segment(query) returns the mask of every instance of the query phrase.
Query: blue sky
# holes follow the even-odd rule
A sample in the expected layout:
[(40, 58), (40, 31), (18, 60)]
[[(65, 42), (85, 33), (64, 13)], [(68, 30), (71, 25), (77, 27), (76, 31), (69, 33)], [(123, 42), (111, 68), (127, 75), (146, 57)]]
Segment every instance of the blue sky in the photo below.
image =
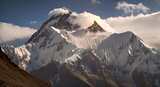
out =
[[(118, 2), (123, 1), (123, 0), (0, 0), (0, 22), (5, 22), (23, 26), (28, 26), (37, 28), (46, 20), (48, 16), (48, 12), (54, 8), (62, 7), (66, 7), (69, 8), (74, 11), (79, 12), (87, 11), (93, 13), (102, 17), (103, 18), (105, 18), (113, 16), (124, 16), (124, 13), (121, 11), (116, 10), (115, 8)], [(128, 3), (136, 4), (138, 3), (142, 3), (153, 11), (160, 11), (160, 0), (125, 0)]]

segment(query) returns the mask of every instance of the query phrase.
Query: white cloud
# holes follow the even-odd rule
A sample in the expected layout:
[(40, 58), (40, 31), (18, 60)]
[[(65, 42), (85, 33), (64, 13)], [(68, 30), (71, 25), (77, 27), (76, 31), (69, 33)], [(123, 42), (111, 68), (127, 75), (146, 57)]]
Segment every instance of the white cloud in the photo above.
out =
[(151, 9), (147, 7), (142, 3), (134, 4), (128, 3), (124, 1), (122, 2), (118, 2), (116, 7), (114, 7), (118, 10), (122, 10), (125, 14), (133, 14), (144, 13), (148, 13), (150, 10)]
[(0, 22), (0, 43), (3, 43), (16, 40), (19, 39), (24, 39), (25, 37), (25, 39), (30, 37), (35, 31), (36, 33), (36, 30), (32, 28), (26, 27), (22, 27), (15, 25), (7, 23)]
[(117, 31), (119, 32), (130, 31), (134, 32), (135, 33), (141, 38), (145, 41), (144, 42), (152, 47), (156, 47), (160, 48), (160, 23), (159, 25), (160, 21), (160, 12), (155, 12), (157, 13), (147, 14), (148, 15), (141, 14), (136, 16), (120, 17), (109, 18), (107, 19), (107, 23)]
[(91, 3), (94, 4), (100, 4), (101, 3), (100, 0), (91, 0)]
[(95, 20), (102, 28), (103, 28), (107, 31), (110, 32), (114, 32), (114, 29), (113, 29), (107, 24), (105, 20), (101, 19), (101, 17), (88, 12), (84, 12), (80, 13), (73, 12), (69, 18), (68, 19), (69, 22), (75, 25), (75, 24), (79, 25), (81, 29), (86, 29), (94, 23)]
[[(110, 32), (114, 32), (114, 30), (108, 25), (104, 19), (101, 19), (101, 17), (85, 11), (81, 13), (77, 13), (72, 11), (71, 15), (68, 17), (67, 21), (72, 24), (75, 25), (79, 25), (81, 29), (86, 29), (91, 26), (94, 22), (95, 21), (103, 28), (107, 31)], [(70, 11), (66, 8), (58, 8), (54, 9), (49, 12), (49, 16), (53, 15), (57, 16), (58, 15), (68, 14)]]
[(52, 10), (47, 14), (51, 17), (52, 15), (56, 15), (54, 16), (58, 15), (62, 14), (61, 15), (70, 13), (69, 12), (69, 10), (65, 8), (57, 8)]

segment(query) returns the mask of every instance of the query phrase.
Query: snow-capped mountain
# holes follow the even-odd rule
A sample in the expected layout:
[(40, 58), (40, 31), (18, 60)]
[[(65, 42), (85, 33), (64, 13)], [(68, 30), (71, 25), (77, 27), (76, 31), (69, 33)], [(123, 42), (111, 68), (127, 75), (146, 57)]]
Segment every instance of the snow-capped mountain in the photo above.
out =
[(158, 87), (160, 84), (160, 59), (160, 55), (158, 51), (153, 49), (149, 47), (137, 36), (131, 32), (118, 33), (113, 30), (106, 22), (99, 17), (87, 12), (79, 13), (73, 12), (64, 8), (54, 9), (54, 10), (50, 12), (50, 16), (47, 20), (36, 33), (34, 33), (27, 43), (24, 45), (16, 48), (10, 47), (3, 48), (5, 53), (13, 58), (12, 61), (17, 64), (22, 68), (30, 72), (37, 77), (42, 79), (49, 80), (53, 83), (53, 87), (76, 87), (74, 86), (83, 87), (144, 87)]
[[(79, 86), (77, 87), (82, 87), (82, 83), (84, 87), (108, 87), (106, 86), (113, 87), (159, 87), (160, 80), (160, 72), (159, 68), (160, 64), (159, 60), (160, 56), (159, 54), (150, 49), (146, 46), (144, 45), (142, 40), (131, 32), (124, 32), (126, 33), (114, 34), (112, 35), (106, 39), (102, 41), (102, 43), (98, 45), (97, 49), (93, 50), (82, 50), (65, 59), (64, 63), (63, 63), (59, 65), (54, 62), (51, 63), (38, 70), (33, 71), (32, 74), (42, 79), (53, 81), (51, 82), (54, 83), (53, 87), (73, 87), (79, 84)], [(50, 66), (51, 67), (53, 68), (52, 72), (54, 73), (48, 72), (47, 72)], [(45, 71), (45, 75), (43, 72), (41, 71)]]
[[(77, 49), (76, 48), (73, 44), (68, 42), (58, 33), (54, 30), (50, 28), (49, 29), (45, 29), (45, 31), (41, 32), (40, 37), (36, 38), (36, 41), (38, 42), (32, 42), (25, 45), (21, 47), (11, 49), (5, 50), (7, 54), (11, 55), (11, 54), (15, 55), (15, 60), (22, 61), (24, 61), (24, 62), (19, 62), (18, 65), (24, 69), (29, 70), (29, 71), (33, 69), (38, 69), (38, 68), (47, 64), (52, 61), (52, 60), (61, 62), (63, 59), (64, 58), (69, 57), (73, 53), (75, 52), (71, 52)], [(25, 60), (28, 59), (30, 60), (27, 62), (25, 62)], [(23, 67), (26, 66), (28, 67)]]
[[(101, 43), (96, 50), (97, 55), (99, 55), (103, 60), (103, 61), (109, 65), (113, 65), (117, 67), (115, 68), (121, 68), (125, 70), (125, 71), (129, 71), (129, 73), (132, 73), (135, 69), (136, 68), (142, 68), (139, 70), (142, 70), (146, 72), (159, 73), (159, 71), (158, 67), (154, 67), (157, 65), (154, 65), (155, 60), (158, 60), (158, 56), (156, 59), (155, 54), (157, 53), (153, 53), (151, 49), (144, 45), (142, 40), (136, 36), (131, 32), (127, 32), (119, 34), (114, 34), (112, 35)], [(147, 61), (147, 64), (143, 62)], [(145, 71), (146, 69), (148, 71)], [(144, 68), (145, 70), (143, 70)], [(147, 66), (148, 65), (150, 66)]]
[[(96, 20), (92, 20), (92, 24), (90, 24), (91, 26), (86, 27), (85, 25), (86, 29), (84, 29), (84, 25), (78, 24), (80, 23), (74, 24), (70, 20), (74, 21), (74, 19), (72, 16), (79, 18), (78, 17), (78, 13), (72, 12), (68, 10), (68, 13), (54, 13), (41, 27), (36, 33), (32, 35), (32, 36), (26, 44), (22, 46), (15, 48), (10, 48), (7, 47), (5, 50), (8, 55), (15, 56), (13, 60), (14, 62), (24, 69), (28, 70), (29, 71), (34, 70), (46, 65), (47, 64), (52, 61), (57, 61), (60, 63), (64, 61), (64, 59), (65, 59), (73, 55), (77, 50), (81, 49), (96, 48), (97, 44), (101, 42), (104, 39), (111, 34), (112, 34), (111, 29), (108, 25), (105, 25), (106, 26), (108, 26), (109, 31), (106, 31), (107, 29), (102, 28), (97, 22)], [(104, 26), (104, 25), (102, 22), (100, 23)], [(85, 12), (84, 16), (86, 14)], [(16, 63), (15, 61), (16, 59)]]

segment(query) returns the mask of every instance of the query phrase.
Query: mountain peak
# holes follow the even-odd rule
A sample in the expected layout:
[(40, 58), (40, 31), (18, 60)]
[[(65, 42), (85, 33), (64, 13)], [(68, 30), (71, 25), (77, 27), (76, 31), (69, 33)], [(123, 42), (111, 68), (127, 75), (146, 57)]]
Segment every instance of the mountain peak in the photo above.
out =
[(102, 44), (104, 44), (106, 47), (106, 45), (110, 45), (114, 47), (117, 46), (121, 46), (125, 44), (129, 44), (132, 43), (132, 44), (136, 42), (140, 42), (142, 40), (140, 38), (133, 33), (129, 31), (122, 33), (115, 33), (113, 34), (105, 40), (104, 40)]
[(105, 32), (103, 28), (95, 21), (94, 22), (89, 28), (88, 26), (88, 30), (91, 32), (99, 32), (97, 31), (101, 32)]
[[(126, 64), (129, 57), (130, 56), (136, 55), (134, 54), (137, 53), (132, 51), (137, 51), (137, 50), (143, 54), (144, 53), (145, 53), (144, 49), (147, 49), (142, 42), (140, 38), (135, 35), (135, 34), (129, 31), (128, 32), (120, 33), (113, 34), (109, 37), (107, 39), (103, 40), (101, 44), (100, 43), (97, 49), (97, 54), (100, 54), (98, 55), (102, 57), (106, 56), (105, 57), (108, 61), (109, 65), (110, 63), (112, 64), (120, 66), (124, 66)], [(107, 58), (107, 57), (109, 56), (111, 58)]]
[[(106, 39), (102, 41), (102, 43), (98, 45), (97, 49), (96, 50), (97, 55), (99, 56), (100, 60), (103, 60), (105, 64), (110, 65), (119, 69), (119, 68), (123, 71), (127, 72), (128, 74), (132, 74), (132, 73), (139, 65), (140, 70), (147, 70), (146, 67), (148, 68), (149, 71), (146, 71), (153, 73), (158, 71), (157, 67), (153, 68), (148, 67), (146, 66), (150, 64), (147, 64), (148, 60), (149, 62), (154, 64), (151, 49), (146, 46), (145, 45), (140, 38), (133, 33), (129, 31), (127, 32), (121, 33), (117, 33), (112, 35)], [(148, 56), (149, 55), (151, 56)]]

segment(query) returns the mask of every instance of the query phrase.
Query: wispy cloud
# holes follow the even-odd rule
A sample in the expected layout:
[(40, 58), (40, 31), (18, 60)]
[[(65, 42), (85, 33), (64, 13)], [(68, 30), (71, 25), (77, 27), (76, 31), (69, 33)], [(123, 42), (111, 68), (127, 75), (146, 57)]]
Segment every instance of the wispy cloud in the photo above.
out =
[(142, 3), (132, 4), (133, 3), (128, 3), (125, 1), (121, 1), (123, 2), (118, 2), (116, 7), (114, 7), (118, 10), (122, 10), (125, 14), (131, 14), (131, 15), (135, 14), (144, 13), (144, 14), (150, 12), (150, 8), (149, 8)]

